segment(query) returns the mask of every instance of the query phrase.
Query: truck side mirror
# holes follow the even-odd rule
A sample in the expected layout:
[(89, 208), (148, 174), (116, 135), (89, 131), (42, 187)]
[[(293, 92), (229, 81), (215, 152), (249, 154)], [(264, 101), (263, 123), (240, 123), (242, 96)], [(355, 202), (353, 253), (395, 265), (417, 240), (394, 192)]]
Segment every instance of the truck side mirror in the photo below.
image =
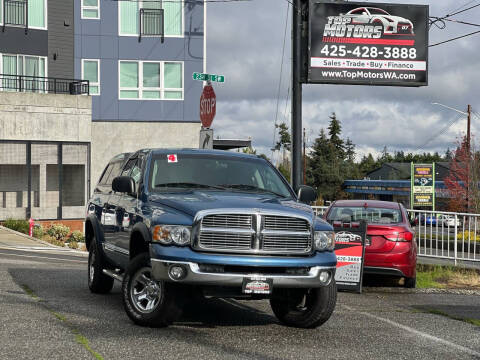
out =
[(317, 199), (317, 194), (315, 190), (311, 187), (306, 185), (299, 185), (297, 193), (298, 200), (304, 203), (309, 204), (313, 202)]
[(112, 186), (112, 190), (115, 192), (123, 193), (132, 194), (135, 192), (135, 184), (133, 178), (132, 178), (128, 176), (118, 176), (113, 179)]

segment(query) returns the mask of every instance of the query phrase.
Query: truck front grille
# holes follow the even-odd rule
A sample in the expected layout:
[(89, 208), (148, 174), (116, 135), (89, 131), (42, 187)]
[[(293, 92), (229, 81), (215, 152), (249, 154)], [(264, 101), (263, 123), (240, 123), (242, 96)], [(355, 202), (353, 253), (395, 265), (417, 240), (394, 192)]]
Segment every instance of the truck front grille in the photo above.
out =
[(312, 234), (310, 222), (303, 218), (265, 214), (211, 214), (203, 217), (200, 222), (198, 237), (195, 246), (198, 250), (221, 252), (267, 254), (309, 254), (312, 250)]

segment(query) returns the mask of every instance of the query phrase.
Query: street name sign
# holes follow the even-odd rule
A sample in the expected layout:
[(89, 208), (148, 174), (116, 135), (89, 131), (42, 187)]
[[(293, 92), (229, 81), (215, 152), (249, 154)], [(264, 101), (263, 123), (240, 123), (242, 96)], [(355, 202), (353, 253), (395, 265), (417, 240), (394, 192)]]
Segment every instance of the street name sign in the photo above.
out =
[(209, 81), (214, 82), (223, 83), (225, 82), (225, 78), (224, 75), (211, 74), (205, 73), (200, 73), (194, 72), (192, 75), (193, 80), (204, 81)]

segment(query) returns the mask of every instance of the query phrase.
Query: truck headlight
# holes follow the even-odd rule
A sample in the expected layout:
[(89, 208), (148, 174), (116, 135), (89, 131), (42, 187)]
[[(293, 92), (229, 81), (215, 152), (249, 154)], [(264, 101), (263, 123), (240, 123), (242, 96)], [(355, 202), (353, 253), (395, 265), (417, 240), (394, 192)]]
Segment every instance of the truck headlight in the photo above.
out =
[(160, 242), (161, 244), (168, 245), (173, 243), (175, 245), (184, 246), (189, 244), (191, 239), (191, 227), (178, 225), (156, 225), (153, 230), (153, 236), (152, 234), (153, 241)]
[(323, 251), (327, 250), (329, 251), (333, 251), (335, 246), (335, 235), (333, 231), (315, 231), (314, 236), (315, 249), (319, 251)]

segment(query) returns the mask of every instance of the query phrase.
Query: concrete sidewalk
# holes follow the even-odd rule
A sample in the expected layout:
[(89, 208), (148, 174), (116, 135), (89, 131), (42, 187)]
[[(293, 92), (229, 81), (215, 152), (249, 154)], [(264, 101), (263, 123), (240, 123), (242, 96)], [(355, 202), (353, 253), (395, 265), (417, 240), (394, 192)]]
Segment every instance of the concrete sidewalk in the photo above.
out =
[(88, 256), (87, 252), (75, 250), (67, 248), (59, 247), (38, 239), (34, 238), (22, 233), (0, 226), (0, 248), (5, 248), (19, 250), (34, 250), (54, 252), (65, 252), (74, 253), (77, 255)]

